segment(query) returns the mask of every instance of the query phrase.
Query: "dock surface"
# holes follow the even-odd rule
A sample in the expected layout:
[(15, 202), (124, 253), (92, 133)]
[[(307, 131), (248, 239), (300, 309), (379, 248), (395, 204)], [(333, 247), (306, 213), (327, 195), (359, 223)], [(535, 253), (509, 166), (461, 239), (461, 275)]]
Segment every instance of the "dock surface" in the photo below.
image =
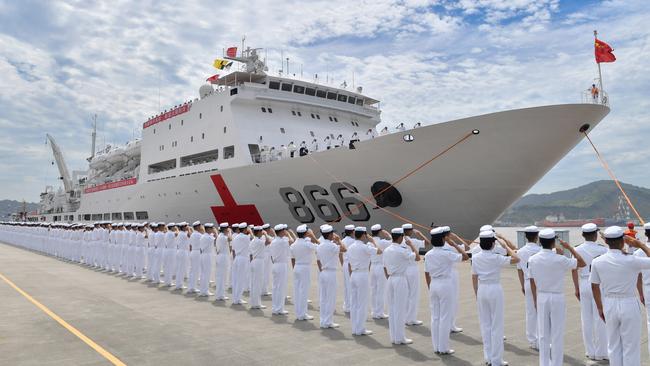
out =
[[(341, 324), (340, 329), (319, 329), (317, 279), (315, 265), (312, 274), (310, 314), (316, 318), (311, 321), (295, 321), (292, 304), (287, 306), (289, 316), (271, 316), (271, 297), (263, 297), (264, 310), (252, 310), (225, 302), (214, 302), (214, 297), (200, 298), (142, 281), (129, 279), (12, 246), (0, 243), (0, 274), (16, 286), (123, 363), (129, 365), (385, 365), (425, 364), (470, 366), (484, 364), (476, 303), (471, 285), (470, 267), (468, 263), (459, 264), (461, 284), (458, 323), (465, 331), (451, 336), (451, 347), (457, 352), (449, 357), (433, 354), (430, 335), (428, 298), (423, 275), (419, 317), (425, 325), (407, 328), (406, 335), (415, 341), (410, 345), (391, 345), (388, 334), (388, 320), (369, 320), (366, 327), (375, 333), (371, 336), (355, 337), (351, 335), (350, 319), (342, 312), (342, 274), (338, 279), (337, 311), (334, 321)], [(110, 365), (106, 358), (0, 278), (0, 365)], [(515, 267), (504, 269), (502, 280), (505, 298), (505, 359), (512, 365), (538, 365), (538, 353), (530, 349), (525, 338), (524, 305)], [(566, 277), (567, 318), (564, 347), (564, 365), (601, 365), (585, 358), (580, 326), (579, 303), (573, 295), (571, 279)], [(644, 325), (641, 348), (643, 364), (649, 364), (646, 333)], [(288, 295), (292, 293), (290, 276)]]

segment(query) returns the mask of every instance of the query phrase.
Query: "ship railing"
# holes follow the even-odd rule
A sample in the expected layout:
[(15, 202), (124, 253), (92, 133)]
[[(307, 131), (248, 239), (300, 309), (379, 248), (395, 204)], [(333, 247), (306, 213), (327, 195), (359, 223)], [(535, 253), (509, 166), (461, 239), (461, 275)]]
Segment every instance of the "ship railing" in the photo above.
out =
[(609, 98), (607, 92), (600, 90), (597, 96), (593, 96), (591, 92), (591, 88), (581, 91), (581, 102), (587, 104), (601, 104), (610, 107)]

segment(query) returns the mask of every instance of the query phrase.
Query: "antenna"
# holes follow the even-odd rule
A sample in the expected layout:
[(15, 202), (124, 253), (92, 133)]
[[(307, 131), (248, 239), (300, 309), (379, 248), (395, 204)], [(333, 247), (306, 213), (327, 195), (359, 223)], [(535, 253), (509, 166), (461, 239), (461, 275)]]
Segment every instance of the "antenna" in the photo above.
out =
[(93, 119), (93, 124), (92, 139), (91, 154), (89, 158), (86, 160), (90, 162), (93, 158), (94, 158), (96, 149), (96, 145), (97, 125), (97, 114), (94, 114)]
[(287, 64), (287, 75), (290, 75), (289, 62), (289, 57), (286, 58)]

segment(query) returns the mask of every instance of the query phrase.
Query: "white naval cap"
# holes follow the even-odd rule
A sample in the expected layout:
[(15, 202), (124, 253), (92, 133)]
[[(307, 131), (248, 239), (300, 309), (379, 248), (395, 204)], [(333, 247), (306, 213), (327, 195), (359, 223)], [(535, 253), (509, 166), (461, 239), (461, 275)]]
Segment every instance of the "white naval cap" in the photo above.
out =
[(262, 227), (263, 226), (253, 226), (253, 230), (255, 231), (259, 231), (263, 230)]
[(451, 228), (448, 226), (442, 226), (443, 233), (451, 232)]
[(443, 227), (437, 227), (430, 230), (430, 235), (439, 235), (444, 233), (445, 232)]
[(646, 223), (645, 223), (643, 227), (644, 227), (644, 230), (650, 230), (650, 222)]
[(407, 224), (403, 224), (402, 227), (403, 230), (408, 230), (413, 229), (413, 225), (409, 223), (405, 223)]
[(192, 223), (192, 227), (195, 227), (201, 225), (201, 222), (197, 220), (198, 221), (196, 221)]
[(261, 226), (263, 230), (265, 230), (269, 228), (270, 228), (270, 224), (268, 223), (266, 223)]
[(239, 223), (235, 223), (231, 226), (234, 228), (239, 228)]
[(371, 231), (380, 231), (382, 228), (380, 224), (376, 224), (371, 226)]
[(542, 239), (554, 239), (556, 238), (556, 234), (554, 230), (549, 228), (548, 228), (540, 230), (539, 233), (539, 237)]
[(121, 222), (120, 221), (117, 225), (119, 228), (119, 226), (123, 226), (125, 225)]
[(355, 227), (354, 231), (357, 232), (365, 232), (363, 233), (367, 232), (367, 231), (366, 227), (362, 226), (357, 226), (359, 227)]
[(206, 228), (210, 228), (214, 227), (214, 224), (212, 223), (205, 223), (204, 226)]
[(308, 226), (304, 224), (299, 226), (296, 229), (296, 233), (306, 233), (308, 229), (307, 227)]
[(527, 233), (539, 233), (540, 231), (538, 227), (533, 225), (532, 225), (524, 228), (524, 232)]
[(226, 222), (224, 222), (220, 224), (219, 227), (222, 228), (228, 228), (229, 224)]
[(353, 225), (347, 225), (343, 228), (347, 231), (353, 231), (355, 228), (355, 226)]
[(479, 237), (480, 238), (486, 239), (495, 238), (495, 232), (491, 230), (485, 230), (480, 232)]
[(274, 226), (274, 230), (276, 231), (280, 231), (285, 229), (284, 225), (282, 224), (277, 224)]
[(90, 224), (86, 225), (86, 228), (93, 228), (94, 226)]
[(391, 231), (392, 234), (398, 234), (403, 235), (404, 232), (402, 228), (400, 227), (398, 228), (393, 228)]
[(611, 226), (607, 228), (606, 228), (603, 234), (605, 238), (610, 239), (616, 239), (620, 238), (624, 236), (624, 232), (622, 228), (618, 226)]
[(492, 225), (484, 225), (482, 226), (481, 227), (479, 231), (481, 232), (486, 231), (493, 231), (494, 229)]
[(598, 228), (596, 224), (592, 223), (588, 223), (583, 225), (582, 225), (581, 229), (583, 233), (592, 233), (598, 231)]
[(149, 225), (153, 228), (157, 228), (158, 227), (158, 223), (154, 222), (153, 222)]
[(323, 224), (325, 225), (321, 225), (320, 228), (321, 233), (325, 234), (329, 233), (333, 231), (333, 227), (332, 226), (328, 224)]
[(184, 221), (179, 223), (178, 222), (177, 226), (181, 227), (189, 225), (188, 224), (188, 223)]
[(176, 224), (172, 222), (171, 222), (167, 224), (167, 227), (171, 228), (172, 227), (176, 226)]
[(248, 227), (247, 223), (245, 222), (241, 223), (240, 223), (238, 227), (241, 229), (244, 229)]

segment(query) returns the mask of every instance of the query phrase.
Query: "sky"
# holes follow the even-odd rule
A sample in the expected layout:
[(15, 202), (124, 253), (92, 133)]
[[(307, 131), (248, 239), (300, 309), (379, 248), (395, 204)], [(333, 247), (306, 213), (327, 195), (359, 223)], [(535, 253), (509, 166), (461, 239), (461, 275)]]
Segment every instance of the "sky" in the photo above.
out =
[[(141, 124), (152, 114), (198, 96), (198, 87), (215, 71), (211, 64), (225, 47), (240, 45), (244, 35), (248, 46), (266, 48), (270, 73), (281, 69), (281, 55), (289, 58), (289, 72), (311, 80), (315, 74), (337, 86), (343, 82), (363, 86), (364, 94), (381, 100), (382, 124), (393, 128), (400, 122), (429, 124), (496, 111), (542, 105), (581, 102), (581, 94), (598, 76), (593, 54), (593, 29), (614, 48), (618, 61), (602, 65), (604, 89), (609, 95), (612, 111), (590, 136), (621, 181), (647, 187), (650, 167), (650, 71), (650, 9), (646, 1), (472, 0), (273, 1), (263, 0), (231, 1), (62, 1), (0, 0), (0, 198), (36, 201), (46, 185), (60, 185), (49, 145), (45, 145), (45, 133), (53, 134), (62, 149), (70, 170), (84, 170), (90, 151), (92, 115), (98, 115), (98, 145), (124, 143), (140, 134)], [(530, 190), (534, 193), (545, 193), (574, 187), (608, 177), (589, 146), (584, 140)]]

